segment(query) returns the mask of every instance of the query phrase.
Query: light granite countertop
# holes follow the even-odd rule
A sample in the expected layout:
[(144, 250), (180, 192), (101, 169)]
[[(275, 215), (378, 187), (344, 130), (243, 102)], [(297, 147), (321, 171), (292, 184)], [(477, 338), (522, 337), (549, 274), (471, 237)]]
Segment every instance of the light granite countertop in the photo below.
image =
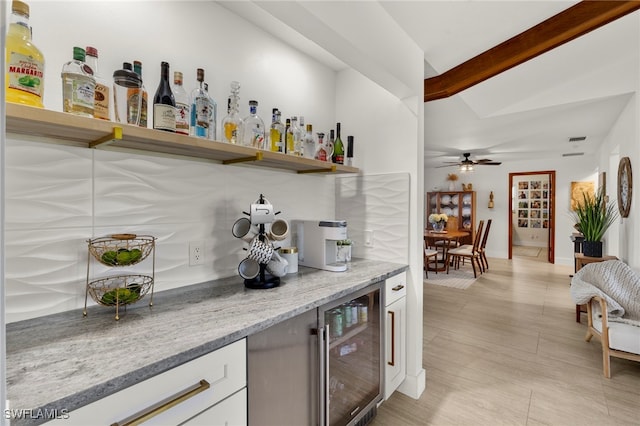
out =
[[(93, 305), (84, 318), (81, 309), (9, 324), (6, 331), (8, 396), (12, 409), (73, 410), (90, 403), (292, 317), (340, 298), (407, 269), (406, 265), (385, 262), (354, 259), (346, 272), (337, 273), (301, 267), (298, 274), (285, 276), (278, 288), (264, 290), (245, 289), (241, 277), (232, 277), (154, 293), (153, 307), (149, 307), (147, 298), (121, 312), (119, 321), (114, 320), (114, 309)], [(17, 420), (14, 425), (36, 424), (40, 422)]]

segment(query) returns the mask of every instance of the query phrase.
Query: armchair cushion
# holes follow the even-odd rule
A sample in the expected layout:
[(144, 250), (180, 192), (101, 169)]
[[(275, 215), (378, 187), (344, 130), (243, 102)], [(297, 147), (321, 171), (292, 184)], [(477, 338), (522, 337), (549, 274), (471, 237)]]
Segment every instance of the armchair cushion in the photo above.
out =
[[(640, 354), (640, 331), (638, 328), (619, 322), (608, 322), (608, 330), (609, 348), (617, 350), (636, 354)], [(598, 332), (602, 333), (602, 318), (598, 315), (593, 315), (593, 326)]]

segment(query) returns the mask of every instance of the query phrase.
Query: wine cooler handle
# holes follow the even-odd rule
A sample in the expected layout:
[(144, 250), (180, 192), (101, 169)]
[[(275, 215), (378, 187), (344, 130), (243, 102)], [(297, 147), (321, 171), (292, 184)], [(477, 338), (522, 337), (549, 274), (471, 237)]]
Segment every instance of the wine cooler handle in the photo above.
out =
[(391, 345), (391, 359), (392, 360), (388, 361), (388, 365), (393, 366), (395, 365), (395, 312), (393, 311), (388, 311), (389, 316), (390, 314), (391, 322), (391, 337), (390, 341)]
[(330, 426), (330, 421), (329, 415), (330, 395), (329, 389), (330, 381), (330, 363), (329, 365), (330, 357), (330, 327), (327, 323), (324, 328), (324, 348), (325, 390), (325, 400), (324, 409), (325, 413), (324, 416), (325, 426)]

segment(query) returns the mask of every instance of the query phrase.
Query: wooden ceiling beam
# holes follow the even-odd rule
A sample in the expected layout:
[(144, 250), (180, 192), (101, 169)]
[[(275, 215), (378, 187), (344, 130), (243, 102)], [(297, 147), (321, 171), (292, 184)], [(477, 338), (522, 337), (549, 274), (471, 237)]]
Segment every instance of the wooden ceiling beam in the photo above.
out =
[(613, 1), (585, 0), (496, 46), (439, 75), (424, 80), (424, 102), (427, 102), (452, 96), (464, 90), (518, 65), (628, 14), (640, 9), (640, 1)]

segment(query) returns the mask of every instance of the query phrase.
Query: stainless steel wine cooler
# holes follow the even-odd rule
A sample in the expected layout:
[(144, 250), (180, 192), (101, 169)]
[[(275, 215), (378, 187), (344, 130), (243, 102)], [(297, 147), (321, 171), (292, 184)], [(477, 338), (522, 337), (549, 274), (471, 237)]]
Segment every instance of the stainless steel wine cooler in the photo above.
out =
[(249, 426), (313, 425), (322, 426), (366, 425), (375, 415), (377, 405), (382, 398), (382, 370), (381, 285), (377, 283), (337, 301), (273, 326), (248, 338), (248, 392)]

